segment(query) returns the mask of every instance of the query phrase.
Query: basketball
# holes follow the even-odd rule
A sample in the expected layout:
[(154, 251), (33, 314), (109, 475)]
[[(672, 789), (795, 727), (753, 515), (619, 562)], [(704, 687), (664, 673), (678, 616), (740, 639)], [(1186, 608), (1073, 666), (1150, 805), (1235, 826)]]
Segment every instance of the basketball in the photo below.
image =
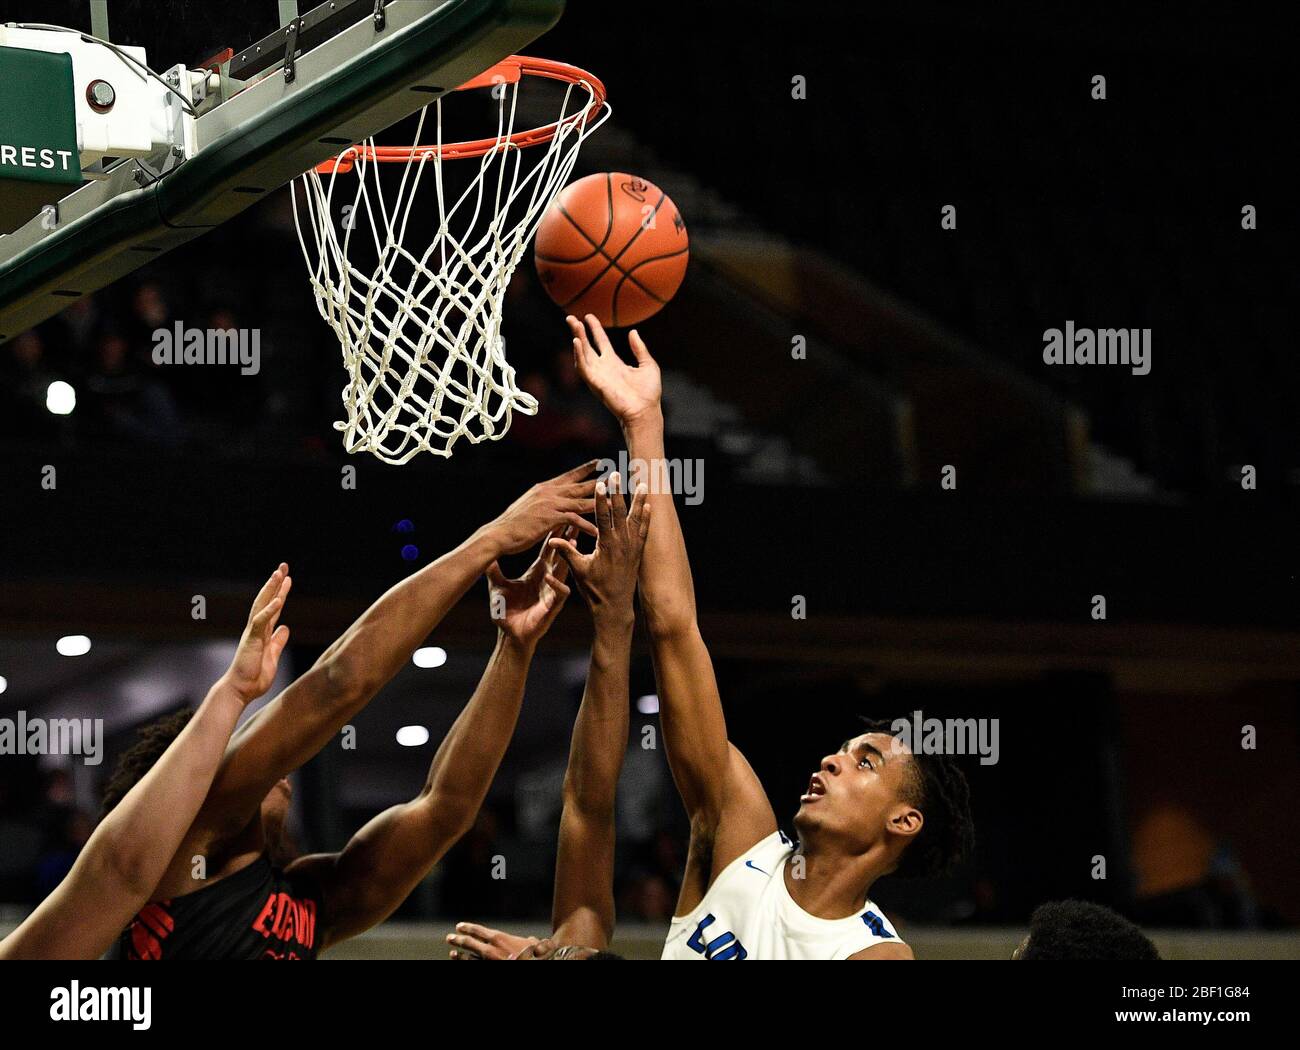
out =
[(603, 173), (584, 177), (566, 188), (544, 216), (536, 237), (535, 258), (541, 282), (552, 299), (567, 312), (579, 316), (593, 314), (606, 326), (619, 327), (637, 324), (654, 315), (674, 296), (683, 281), (689, 258), (689, 240), (683, 219), (671, 199), (655, 185), (637, 176), (621, 173)]

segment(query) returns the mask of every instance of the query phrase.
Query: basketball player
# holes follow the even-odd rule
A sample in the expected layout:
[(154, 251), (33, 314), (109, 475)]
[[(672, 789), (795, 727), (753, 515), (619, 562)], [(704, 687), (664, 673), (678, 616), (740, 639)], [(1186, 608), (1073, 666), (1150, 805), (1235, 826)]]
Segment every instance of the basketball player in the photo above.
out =
[(666, 754), (692, 826), (686, 868), (663, 959), (911, 959), (911, 951), (868, 894), (878, 878), (900, 870), (942, 871), (965, 855), (973, 838), (966, 779), (946, 757), (913, 754), (887, 732), (858, 733), (822, 759), (794, 816), (797, 843), (778, 830), (775, 815), (759, 781), (743, 755), (730, 743), (711, 661), (697, 623), (691, 569), (666, 473), (660, 371), (635, 329), (629, 335), (635, 365), (622, 362), (596, 317), (587, 315), (586, 324), (569, 316), (577, 370), (622, 426), (631, 462), (646, 473), (653, 518), (640, 571), (640, 590), (657, 678)]
[(146, 775), (132, 787), (112, 813), (94, 830), (67, 876), (15, 930), (0, 942), (0, 959), (97, 959), (105, 953), (134, 914), (146, 903), (203, 803), (241, 712), (270, 687), (289, 634), (287, 626), (276, 626), (291, 585), (287, 565), (281, 565), (258, 593), (229, 670), (213, 686), (188, 723)]
[(1076, 900), (1048, 902), (1036, 908), (1031, 918), (1029, 933), (1012, 954), (1013, 960), (1129, 960), (1152, 961), (1161, 959), (1157, 948), (1138, 926), (1109, 908), (1092, 902)]
[[(545, 550), (520, 580), (506, 580), (496, 562), (500, 555), (522, 551), (556, 530), (598, 532), (583, 516), (594, 509), (594, 461), (535, 487), (458, 548), (392, 588), (323, 654), (312, 668), (242, 726), (232, 740), (206, 800), (146, 906), (120, 940), (122, 955), (135, 959), (208, 958), (310, 959), (331, 945), (371, 927), (390, 915), (447, 849), (470, 827), (513, 730), (533, 650), (567, 596), (566, 569), (553, 550)], [(439, 749), (424, 788), (416, 798), (379, 815), (357, 833), (342, 852), (293, 859), (285, 855), (283, 827), (291, 793), (286, 777), (328, 744), (401, 667), (471, 584), (486, 572), (495, 608), (501, 607), (497, 645), (478, 688)], [(105, 796), (109, 811), (153, 762), (175, 722), (126, 754)]]
[(594, 631), (588, 678), (574, 728), (565, 780), (556, 865), (551, 939), (522, 938), (472, 923), (460, 923), (448, 938), (452, 959), (583, 959), (618, 958), (605, 950), (613, 933), (615, 916), (613, 886), (614, 871), (616, 791), (628, 738), (630, 649), (635, 617), (633, 603), (637, 576), (648, 531), (650, 510), (645, 485), (638, 487), (629, 513), (624, 500), (619, 473), (609, 476), (609, 498), (601, 485), (596, 489), (596, 517), (600, 535), (592, 555), (582, 555), (571, 540), (553, 539), (550, 544), (565, 556), (576, 585), (591, 609)]

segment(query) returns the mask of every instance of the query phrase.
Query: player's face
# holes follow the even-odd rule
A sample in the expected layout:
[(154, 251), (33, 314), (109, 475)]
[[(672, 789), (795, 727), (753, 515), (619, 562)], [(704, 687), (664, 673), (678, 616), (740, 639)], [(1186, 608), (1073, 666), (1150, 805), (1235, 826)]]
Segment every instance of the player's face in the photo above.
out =
[(838, 751), (825, 757), (801, 799), (794, 823), (802, 835), (808, 833), (842, 840), (852, 852), (864, 852), (884, 835), (890, 822), (902, 814), (915, 812), (902, 799), (912, 755), (909, 749), (890, 734), (866, 733), (846, 741)]

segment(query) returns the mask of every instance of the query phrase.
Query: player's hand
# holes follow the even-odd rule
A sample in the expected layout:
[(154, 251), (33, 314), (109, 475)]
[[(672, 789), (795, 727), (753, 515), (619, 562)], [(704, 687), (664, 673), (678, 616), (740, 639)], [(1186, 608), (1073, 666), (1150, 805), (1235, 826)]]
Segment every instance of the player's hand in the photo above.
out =
[(533, 486), (487, 527), (488, 532), (502, 554), (518, 553), (541, 541), (544, 536), (569, 525), (595, 536), (598, 530), (583, 515), (590, 515), (594, 509), (595, 479), (586, 480), (596, 469), (598, 461), (592, 460), (557, 477)]
[(572, 573), (574, 581), (590, 606), (595, 619), (605, 615), (625, 616), (631, 612), (639, 568), (649, 526), (650, 507), (645, 483), (639, 484), (629, 511), (622, 492), (622, 479), (618, 473), (612, 473), (607, 481), (596, 484), (595, 505), (598, 536), (595, 550), (590, 554), (582, 554), (574, 541), (576, 537), (553, 537), (548, 542), (549, 548), (562, 554)]
[[(548, 536), (537, 558), (520, 579), (506, 578), (496, 561), (487, 570), (491, 616), (501, 633), (512, 640), (527, 645), (535, 645), (557, 616), (571, 590), (565, 581), (568, 574), (568, 567), (557, 551), (549, 547), (549, 541), (558, 537)], [(576, 528), (569, 526), (560, 534), (571, 541), (577, 534)]]
[(447, 935), (446, 940), (451, 947), (450, 958), (454, 960), (513, 960), (540, 943), (538, 938), (517, 936), (472, 923), (458, 923), (455, 933)]
[(280, 657), (289, 637), (289, 627), (277, 624), (292, 584), (287, 564), (282, 563), (262, 587), (255, 599), (233, 660), (224, 677), (225, 681), (246, 704), (266, 693), (274, 680)]
[(635, 329), (629, 335), (629, 344), (636, 362), (633, 367), (622, 361), (597, 318), (590, 314), (585, 317), (586, 324), (571, 315), (566, 320), (572, 333), (575, 364), (580, 375), (611, 413), (626, 427), (657, 416), (660, 411), (662, 388), (660, 369)]

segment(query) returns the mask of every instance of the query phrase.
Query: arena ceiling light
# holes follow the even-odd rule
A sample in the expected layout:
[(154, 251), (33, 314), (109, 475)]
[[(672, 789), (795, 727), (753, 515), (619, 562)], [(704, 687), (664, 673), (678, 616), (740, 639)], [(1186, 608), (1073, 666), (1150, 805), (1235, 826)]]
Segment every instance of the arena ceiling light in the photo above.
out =
[(0, 694), (3, 694), (7, 689), (7, 680), (4, 676), (0, 676)]
[(59, 380), (49, 384), (46, 394), (46, 408), (51, 414), (64, 416), (72, 414), (76, 406), (76, 396), (75, 389), (66, 382)]
[(401, 727), (397, 732), (396, 737), (398, 744), (405, 747), (417, 747), (426, 744), (430, 738), (430, 732), (426, 727), (415, 725)]
[(426, 668), (436, 668), (442, 666), (447, 661), (447, 653), (443, 648), (435, 646), (418, 648), (413, 655), (413, 662), (417, 667)]
[(59, 639), (56, 644), (56, 649), (60, 655), (67, 657), (75, 657), (84, 655), (91, 650), (91, 640), (85, 635), (69, 635)]

